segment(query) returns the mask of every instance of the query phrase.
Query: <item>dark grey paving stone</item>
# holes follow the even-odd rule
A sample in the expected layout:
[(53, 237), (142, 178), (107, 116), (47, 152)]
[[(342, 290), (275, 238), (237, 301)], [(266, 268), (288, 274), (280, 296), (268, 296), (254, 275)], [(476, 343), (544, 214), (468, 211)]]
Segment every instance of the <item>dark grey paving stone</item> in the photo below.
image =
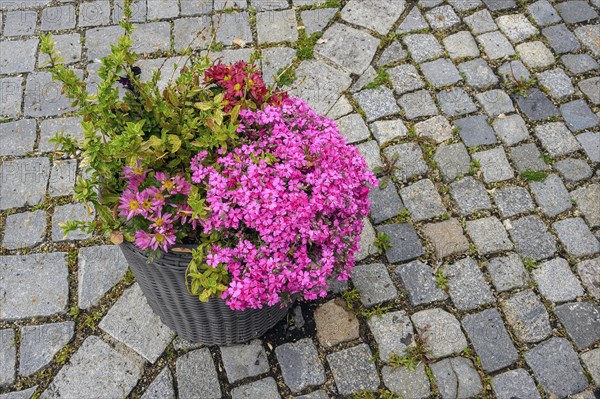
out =
[[(52, 37), (55, 42), (55, 50), (60, 52), (65, 64), (67, 65), (79, 62), (81, 59), (82, 48), (80, 35), (77, 33), (71, 33), (73, 34), (55, 35)], [(43, 65), (49, 61), (49, 57), (44, 54), (40, 53), (38, 57), (38, 65)]]
[(277, 383), (274, 378), (270, 377), (234, 388), (231, 391), (231, 395), (232, 399), (280, 399), (281, 397), (278, 391)]
[(475, 244), (479, 253), (486, 255), (493, 253), (511, 250), (513, 246), (503, 225), (494, 215), (490, 217), (473, 220), (466, 222), (466, 229), (471, 239)]
[(386, 87), (382, 86), (377, 88), (364, 90), (354, 95), (358, 102), (361, 108), (365, 112), (368, 123), (378, 119), (396, 114), (400, 112), (400, 108), (396, 104), (392, 91)]
[(586, 288), (590, 295), (591, 295), (597, 299), (600, 299), (600, 258), (596, 257), (598, 258), (582, 261), (577, 264), (577, 273), (581, 279), (582, 283)]
[(375, 31), (382, 35), (387, 34), (405, 9), (406, 4), (404, 2), (386, 1), (378, 3), (374, 3), (357, 0), (352, 0), (345, 5), (341, 12), (341, 17), (347, 21)]
[[(565, 67), (573, 74), (577, 75), (594, 70), (599, 68), (599, 65), (594, 58), (587, 54), (564, 54), (560, 60)], [(585, 92), (585, 90), (581, 90)]]
[(428, 179), (423, 179), (401, 189), (400, 194), (404, 204), (409, 211), (412, 220), (417, 221), (427, 220), (442, 215), (447, 212), (436, 189), (434, 184)]
[(404, 224), (390, 224), (377, 227), (377, 231), (384, 233), (390, 237), (390, 242), (392, 246), (386, 250), (386, 257), (390, 263), (394, 263), (412, 260), (420, 256), (424, 253), (422, 245), (412, 225), (406, 223)]
[(483, 9), (468, 16), (464, 17), (464, 21), (475, 35), (479, 34), (493, 31), (498, 29), (490, 12), (486, 9)]
[[(215, 25), (219, 24), (218, 28), (216, 31), (216, 41), (223, 43), (226, 46), (230, 46), (234, 44), (233, 41), (238, 38), (241, 39), (247, 43), (253, 43), (252, 31), (249, 24), (248, 13), (246, 12), (234, 12), (232, 13), (227, 13), (213, 16), (213, 24)], [(215, 2), (215, 9), (218, 9), (217, 5)], [(227, 4), (232, 4), (231, 2)]]
[[(26, 116), (37, 117), (44, 117), (63, 114), (75, 110), (72, 106), (72, 100), (66, 97), (62, 92), (62, 83), (52, 80), (51, 72), (35, 72), (28, 75), (25, 90), (24, 111)], [(81, 79), (83, 76), (82, 70), (76, 69), (75, 74)]]
[(221, 398), (221, 388), (213, 359), (208, 348), (204, 348), (189, 352), (177, 359), (176, 369), (177, 380), (179, 399), (194, 399), (200, 397), (210, 399), (216, 399)]
[(494, 301), (492, 293), (476, 261), (471, 258), (466, 258), (458, 261), (453, 264), (444, 266), (444, 270), (445, 274), (448, 279), (448, 288), (449, 294), (456, 308), (462, 311), (472, 310)]
[(527, 96), (517, 95), (515, 97), (516, 102), (520, 110), (532, 121), (542, 121), (552, 117), (559, 117), (559, 112), (556, 106), (537, 88), (528, 89)]
[(496, 118), (493, 123), (493, 127), (497, 135), (505, 145), (511, 146), (529, 138), (528, 130), (522, 116), (515, 114), (506, 116)]
[(32, 247), (42, 242), (44, 238), (46, 226), (46, 213), (41, 210), (35, 210), (37, 211), (12, 214), (7, 216), (4, 228), (4, 237), (2, 243), (3, 248), (14, 249)]
[(562, 54), (575, 51), (581, 46), (575, 35), (563, 24), (559, 24), (542, 29), (542, 34), (545, 36), (553, 50), (557, 53)]
[(11, 320), (38, 317), (50, 316), (64, 311), (68, 303), (69, 289), (68, 270), (65, 253), (55, 252), (53, 253), (39, 253), (27, 255), (0, 256), (0, 273), (3, 277), (0, 281), (0, 291), (4, 293), (0, 298), (0, 319)]
[(562, 397), (579, 392), (586, 388), (588, 384), (576, 353), (566, 339), (562, 338), (553, 337), (525, 353), (524, 358), (533, 371), (537, 380), (548, 395), (553, 394), (559, 397)]
[(24, 155), (33, 150), (36, 138), (36, 123), (35, 119), (24, 119), (16, 121), (4, 123), (0, 124), (0, 156), (19, 156)]
[(415, 62), (419, 63), (439, 58), (439, 57), (443, 56), (443, 49), (436, 38), (430, 34), (411, 34), (406, 36), (402, 39), (412, 58)]
[(510, 297), (500, 302), (503, 312), (511, 329), (518, 340), (527, 343), (531, 343), (538, 342), (548, 337), (552, 334), (549, 318), (546, 308), (532, 290), (526, 290), (517, 293)]
[(437, 98), (443, 113), (450, 116), (454, 116), (468, 114), (477, 111), (477, 107), (465, 91), (459, 88), (456, 88), (448, 90), (442, 90), (437, 93)]
[(65, 196), (74, 194), (74, 187), (76, 179), (77, 169), (77, 160), (55, 160), (53, 163), (50, 176), (48, 188), (48, 193), (53, 197)]
[(204, 49), (209, 46), (209, 38), (202, 37), (197, 37), (197, 33), (202, 30), (210, 29), (211, 21), (208, 17), (197, 17), (193, 18), (183, 18), (174, 20), (173, 37), (174, 50), (181, 51), (190, 47), (194, 49)]
[(573, 158), (568, 158), (558, 161), (553, 164), (553, 168), (569, 183), (574, 183), (591, 178), (593, 173), (591, 168), (587, 162), (581, 159)]
[(491, 117), (494, 117), (515, 111), (512, 101), (508, 95), (502, 90), (494, 89), (475, 95), (478, 101), (481, 105), (486, 113)]
[[(61, 369), (46, 390), (42, 393), (41, 398), (119, 397), (126, 397), (133, 389), (142, 375), (143, 369), (141, 362), (136, 361), (119, 352), (97, 337), (92, 335), (86, 339), (78, 350), (70, 359), (68, 364)], [(197, 388), (202, 393), (204, 387), (200, 384)], [(202, 381), (201, 376), (195, 382)], [(181, 398), (190, 398), (182, 395)]]
[(54, 356), (60, 350), (70, 341), (74, 334), (74, 322), (68, 320), (67, 322), (37, 325), (33, 326), (25, 326), (21, 328), (21, 342), (20, 351), (19, 374), (22, 376), (30, 376), (50, 364)]
[(452, 85), (462, 80), (462, 78), (453, 63), (447, 59), (443, 58), (421, 64), (421, 70), (425, 77), (434, 87), (439, 88)]
[(377, 344), (379, 353), (379, 357), (381, 361), (386, 362), (393, 354), (402, 355), (409, 346), (414, 344), (414, 330), (410, 319), (405, 311), (387, 312), (380, 316), (372, 316), (367, 322), (370, 330)]
[(377, 254), (377, 249), (374, 244), (375, 240), (375, 231), (372, 225), (367, 218), (364, 221), (364, 227), (360, 237), (360, 243), (359, 241), (360, 250), (357, 252), (355, 252), (355, 257), (356, 261), (360, 261), (371, 255)]
[(469, 176), (461, 179), (455, 182), (450, 185), (450, 191), (453, 198), (457, 205), (459, 210), (462, 215), (469, 215), (481, 210), (486, 210), (491, 208), (491, 202), (483, 184), (477, 180)]
[[(0, 73), (5, 74), (11, 74), (27, 72), (31, 72), (34, 70), (36, 59), (36, 52), (38, 47), (39, 39), (35, 38), (24, 40), (4, 40), (0, 42)], [(18, 53), (18, 57), (14, 56)]]
[(249, 343), (224, 347), (220, 347), (221, 356), (228, 380), (231, 384), (244, 378), (253, 377), (265, 373), (269, 371), (269, 366), (265, 351), (261, 341), (255, 339)]
[(507, 291), (517, 288), (524, 287), (529, 281), (529, 276), (519, 256), (513, 253), (509, 253), (508, 255), (494, 258), (488, 261), (486, 267), (492, 279), (492, 282), (496, 290), (500, 292)]
[(422, 176), (428, 172), (428, 166), (424, 159), (422, 150), (417, 142), (409, 142), (385, 148), (384, 153), (389, 160), (395, 158), (397, 153), (397, 160), (395, 164), (398, 168), (393, 172), (396, 178), (401, 181), (406, 181), (417, 176)]
[(596, 384), (600, 384), (600, 349), (595, 349), (582, 354), (581, 353), (581, 357), (588, 370), (592, 376), (592, 378)]
[(392, 281), (384, 264), (376, 263), (377, 264), (359, 265), (354, 268), (352, 275), (352, 280), (360, 294), (360, 299), (364, 306), (369, 307), (391, 300), (397, 297), (397, 291)]
[(521, 61), (517, 60), (515, 61), (508, 61), (501, 65), (498, 69), (498, 73), (502, 78), (503, 81), (508, 84), (514, 84), (514, 81), (520, 81), (524, 80), (527, 81), (531, 79), (531, 75), (529, 71)]
[(580, 131), (594, 127), (598, 125), (598, 117), (589, 107), (584, 100), (576, 100), (561, 105), (560, 110), (569, 129), (573, 131)]
[(483, 116), (478, 115), (478, 116), (467, 117), (454, 121), (455, 126), (459, 127), (459, 135), (467, 147), (496, 144), (496, 138), (493, 130), (487, 122), (486, 118)]
[(493, 194), (494, 196), (494, 200), (503, 218), (507, 218), (516, 215), (533, 211), (535, 207), (534, 203), (528, 191), (524, 188), (517, 186), (506, 186), (506, 187), (495, 190)]
[(384, 366), (382, 369), (382, 376), (385, 386), (396, 395), (405, 398), (425, 398), (429, 397), (431, 392), (430, 383), (426, 373), (424, 364), (421, 363), (412, 371), (404, 367), (397, 368), (397, 367)]
[(534, 130), (536, 136), (540, 141), (545, 150), (552, 156), (555, 157), (566, 155), (581, 149), (580, 145), (572, 134), (567, 128), (565, 124), (560, 122), (552, 122), (536, 126)]
[(429, 27), (425, 19), (417, 7), (413, 7), (405, 18), (399, 26), (396, 32), (399, 33), (407, 33), (421, 30), (426, 29)]
[(568, 192), (561, 179), (556, 174), (550, 174), (544, 181), (536, 182), (531, 182), (529, 186), (537, 202), (541, 209), (547, 216), (552, 217), (556, 216), (572, 207), (571, 200)]
[(508, 161), (503, 147), (496, 147), (489, 150), (477, 152), (473, 154), (473, 158), (478, 161), (483, 175), (484, 182), (488, 183), (499, 182), (512, 179), (514, 176), (514, 171)]
[(486, 61), (480, 58), (464, 62), (458, 65), (458, 68), (463, 75), (468, 85), (477, 88), (483, 88), (495, 85), (498, 81), (497, 77), (489, 66)]
[(546, 164), (542, 157), (542, 154), (534, 143), (526, 143), (510, 148), (510, 156), (511, 160), (515, 166), (517, 172), (522, 173), (526, 171), (545, 171), (549, 169), (549, 165)]
[(369, 194), (369, 198), (371, 202), (371, 215), (373, 223), (377, 224), (398, 215), (401, 210), (405, 208), (393, 183), (389, 182), (387, 186), (383, 189), (376, 187), (372, 188)]
[(590, 302), (577, 302), (573, 303), (568, 303), (554, 307), (554, 312), (557, 316), (571, 338), (580, 350), (585, 349), (593, 345), (600, 340), (600, 309), (594, 304)]
[(594, 19), (598, 17), (598, 13), (589, 5), (587, 1), (566, 1), (556, 5), (556, 8), (562, 18), (566, 23), (573, 24), (588, 21)]
[(330, 366), (338, 391), (340, 395), (349, 395), (363, 390), (374, 391), (378, 388), (380, 381), (375, 365), (371, 360), (372, 354), (368, 344), (360, 344), (360, 345), (327, 355), (327, 360)]
[(483, 1), (488, 8), (492, 11), (500, 11), (514, 8), (518, 7), (514, 0), (483, 0)]
[(428, 91), (424, 90), (420, 90), (415, 92), (404, 94), (398, 101), (398, 105), (400, 105), (406, 118), (410, 120), (421, 117), (434, 116), (439, 114), (438, 110), (434, 101)]
[(480, 378), (471, 360), (461, 357), (445, 359), (429, 365), (440, 393), (441, 397), (445, 399), (458, 398), (463, 398), (476, 397), (483, 389)]
[(15, 368), (16, 360), (17, 344), (15, 340), (15, 334), (13, 329), (2, 329), (0, 332), (0, 386), (10, 385), (14, 382), (16, 375)]
[[(598, 89), (600, 86), (600, 77), (593, 77), (588, 79), (583, 80), (578, 83), (578, 86), (580, 89), (587, 97), (592, 103), (597, 105), (600, 104), (600, 94)], [(589, 70), (594, 69), (598, 69), (599, 67), (598, 63), (593, 64), (587, 63), (590, 68)], [(566, 57), (564, 55), (563, 59)]]
[(519, 253), (525, 258), (531, 258), (535, 260), (539, 260), (551, 257), (556, 251), (556, 243), (553, 237), (548, 231), (547, 227), (539, 217), (533, 215), (526, 216), (511, 222), (507, 229)]
[(23, 97), (23, 86), (22, 88), (23, 77), (17, 76), (13, 77), (0, 78), (0, 87), (3, 87), (4, 101), (0, 102), (0, 116), (10, 118), (16, 118), (21, 115), (21, 105)]
[(600, 133), (587, 132), (578, 135), (576, 137), (582, 146), (586, 154), (592, 162), (596, 163), (600, 162)]
[(553, 223), (552, 227), (556, 232), (560, 241), (570, 255), (576, 257), (592, 255), (600, 251), (600, 244), (597, 238), (592, 233), (581, 217), (574, 217), (561, 220)]
[(545, 26), (557, 23), (561, 21), (561, 19), (558, 13), (554, 7), (546, 0), (539, 0), (532, 4), (528, 5), (528, 10), (533, 19), (537, 24), (541, 26)]
[(278, 346), (275, 351), (285, 383), (292, 392), (298, 392), (312, 386), (317, 386), (325, 383), (326, 379), (324, 369), (319, 359), (319, 355), (315, 346), (310, 338), (305, 338), (293, 343), (288, 343)]
[(600, 193), (600, 184), (589, 184), (591, 185), (581, 187), (571, 192), (571, 196), (575, 201), (579, 210), (581, 211), (590, 227), (595, 227), (600, 226), (600, 206), (597, 200)]
[(175, 399), (175, 392), (173, 384), (173, 377), (170, 370), (167, 365), (158, 375), (154, 380), (148, 387), (145, 392), (141, 397), (141, 399)]
[(317, 390), (319, 391), (315, 391), (308, 394), (295, 397), (295, 399), (330, 399), (330, 396), (323, 390)]
[(447, 296), (437, 285), (431, 267), (419, 261), (414, 261), (406, 264), (400, 265), (396, 268), (395, 274), (408, 294), (408, 299), (413, 306), (432, 303), (433, 302), (446, 300)]
[(45, 157), (28, 158), (10, 160), (3, 162), (0, 166), (0, 181), (2, 181), (0, 188), (0, 210), (37, 205), (43, 200), (50, 172), (49, 160)]
[(434, 156), (434, 159), (445, 181), (453, 181), (458, 177), (466, 174), (469, 172), (470, 168), (471, 159), (463, 143), (456, 143), (455, 144), (443, 145), (438, 148)]
[(41, 30), (44, 31), (60, 30), (71, 29), (75, 27), (77, 19), (76, 16), (76, 11), (74, 6), (69, 4), (61, 5), (60, 6), (46, 7), (42, 10), (41, 17)]
[(67, 241), (87, 239), (92, 237), (92, 234), (78, 229), (65, 234), (60, 225), (70, 220), (78, 220), (88, 222), (94, 221), (94, 214), (90, 214), (88, 209), (85, 204), (78, 204), (67, 204), (56, 207), (52, 216), (52, 240), (56, 242), (63, 241)]
[(481, 361), (481, 365), (486, 372), (493, 372), (509, 366), (518, 360), (519, 356), (517, 351), (509, 336), (499, 312), (494, 308), (483, 311), (479, 313), (467, 315), (462, 320), (462, 324), (477, 354)]
[(462, 227), (457, 219), (452, 218), (441, 222), (431, 223), (424, 226), (422, 231), (425, 236), (432, 245), (435, 252), (436, 258), (441, 259), (449, 256), (467, 252), (469, 249), (469, 243), (464, 235)]
[(106, 0), (97, 0), (82, 3), (79, 10), (79, 27), (85, 27), (103, 25), (109, 24), (110, 20), (110, 2)]
[(578, 297), (584, 295), (584, 291), (576, 277), (571, 271), (568, 263), (565, 259), (559, 258), (554, 259), (543, 263), (532, 272), (532, 276), (537, 284), (540, 293), (548, 300), (552, 302), (563, 302), (575, 300)]
[(467, 341), (461, 329), (460, 323), (453, 315), (439, 308), (433, 308), (420, 311), (412, 315), (411, 319), (418, 333), (426, 342), (427, 349), (430, 351), (430, 355), (435, 358), (440, 358), (459, 353), (467, 347)]
[(541, 399), (540, 393), (537, 390), (535, 382), (526, 370), (520, 368), (518, 369), (507, 371), (492, 378), (492, 387), (498, 399), (511, 399), (517, 397), (523, 399)]

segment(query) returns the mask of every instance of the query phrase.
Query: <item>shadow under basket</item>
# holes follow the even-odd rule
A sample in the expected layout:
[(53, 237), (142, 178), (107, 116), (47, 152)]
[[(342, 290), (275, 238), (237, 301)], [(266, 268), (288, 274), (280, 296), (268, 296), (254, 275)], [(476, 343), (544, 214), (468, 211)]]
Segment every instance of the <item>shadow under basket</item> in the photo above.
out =
[(213, 297), (207, 302), (203, 302), (188, 292), (185, 282), (185, 273), (192, 256), (186, 253), (166, 253), (158, 260), (148, 263), (146, 254), (131, 243), (122, 243), (120, 247), (150, 306), (163, 322), (183, 338), (189, 341), (206, 345), (228, 345), (245, 342), (263, 335), (287, 314), (289, 307), (278, 304), (260, 309), (250, 309), (242, 311), (232, 311), (223, 299)]

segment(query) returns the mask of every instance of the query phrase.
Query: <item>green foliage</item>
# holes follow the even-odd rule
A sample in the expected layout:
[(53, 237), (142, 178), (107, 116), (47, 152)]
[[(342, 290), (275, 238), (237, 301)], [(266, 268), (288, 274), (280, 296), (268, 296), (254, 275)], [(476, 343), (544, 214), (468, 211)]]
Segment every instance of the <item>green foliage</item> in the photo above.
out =
[(539, 182), (543, 181), (547, 178), (548, 174), (547, 173), (543, 171), (525, 170), (520, 175), (523, 180), (527, 182), (533, 182), (531, 181)]
[(434, 277), (435, 275), (435, 280), (437, 287), (443, 290), (447, 289), (448, 287), (448, 279), (445, 274), (442, 268), (441, 267), (436, 270)]
[(380, 67), (377, 71), (377, 75), (373, 81), (364, 86), (364, 89), (370, 89), (378, 87), (384, 85), (391, 85), (391, 82), (390, 77), (387, 71), (384, 67)]
[(390, 311), (392, 308), (391, 306), (385, 306), (379, 305), (372, 308), (367, 308), (361, 307), (358, 313), (367, 319), (373, 318), (371, 317), (375, 316), (381, 316), (386, 313)]
[(396, 353), (392, 353), (389, 358), (388, 361), (391, 367), (396, 368), (404, 367), (411, 371), (415, 371), (416, 367), (418, 367), (421, 362), (421, 360), (414, 354), (412, 350), (408, 349), (412, 347), (408, 347), (402, 356), (400, 356)]
[(360, 295), (357, 289), (353, 288), (354, 289), (344, 291), (342, 294), (342, 298), (343, 298), (348, 308), (354, 308), (355, 305), (359, 303), (360, 299)]
[(476, 159), (473, 159), (470, 164), (469, 174), (474, 175), (478, 173), (480, 169), (480, 161)]
[(278, 87), (291, 86), (295, 82), (297, 78), (295, 72), (295, 70), (291, 64), (287, 66), (279, 69), (276, 76), (276, 83)]
[(512, 64), (511, 67), (511, 75), (508, 81), (504, 83), (504, 86), (510, 94), (518, 94), (524, 97), (527, 97), (527, 92), (529, 88), (534, 87), (537, 83), (536, 78), (525, 79), (522, 75), (518, 80), (512, 71)]
[(406, 223), (410, 221), (410, 216), (411, 218), (410, 211), (406, 208), (405, 208), (401, 210), (396, 218), (399, 223)]
[(378, 232), (374, 242), (374, 244), (376, 247), (379, 254), (383, 254), (386, 250), (392, 247), (389, 236), (383, 232)]
[(123, 280), (126, 285), (130, 285), (135, 281), (135, 277), (133, 273), (130, 268), (128, 268), (124, 276)]
[[(207, 251), (218, 239), (218, 233), (213, 233), (210, 235), (205, 235), (200, 245), (195, 249), (191, 250), (192, 259), (186, 271), (186, 284), (189, 292), (193, 295), (198, 297), (201, 302), (207, 302), (212, 296), (220, 297), (222, 293), (226, 290), (230, 281), (230, 277), (228, 272), (224, 265), (213, 267), (204, 263), (204, 256)], [(182, 250), (176, 248), (172, 251)]]
[(354, 399), (401, 399), (403, 398), (397, 395), (385, 388), (381, 388), (376, 392), (364, 390), (360, 391), (356, 393), (351, 397)]
[(399, 158), (399, 153), (394, 153), (390, 159), (384, 152), (382, 155), (382, 162), (383, 166), (374, 168), (374, 172), (382, 177), (379, 180), (379, 186), (381, 189), (385, 189), (392, 177), (394, 171), (401, 169), (396, 164)]
[(296, 57), (300, 60), (305, 60), (312, 59), (314, 56), (313, 50), (316, 43), (322, 36), (322, 32), (315, 32), (309, 36), (301, 29), (298, 41), (296, 43)]
[(75, 306), (74, 306), (70, 308), (69, 313), (72, 317), (76, 318), (79, 315), (80, 311), (79, 307)]
[(531, 272), (537, 268), (537, 264), (535, 260), (531, 258), (525, 258), (523, 261), (524, 267), (525, 267), (527, 271)]

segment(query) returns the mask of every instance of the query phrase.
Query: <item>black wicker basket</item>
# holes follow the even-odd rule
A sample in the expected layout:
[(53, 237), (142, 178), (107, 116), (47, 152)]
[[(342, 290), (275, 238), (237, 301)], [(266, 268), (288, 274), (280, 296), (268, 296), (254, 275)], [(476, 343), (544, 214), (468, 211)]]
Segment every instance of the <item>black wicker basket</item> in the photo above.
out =
[(213, 298), (204, 303), (188, 292), (185, 282), (185, 272), (192, 256), (185, 253), (166, 253), (158, 260), (148, 263), (146, 254), (130, 243), (122, 243), (120, 247), (150, 306), (163, 322), (184, 339), (206, 345), (228, 345), (245, 342), (262, 335), (276, 324), (287, 314), (288, 308), (279, 304), (261, 309), (250, 309), (243, 311), (232, 311), (221, 298)]

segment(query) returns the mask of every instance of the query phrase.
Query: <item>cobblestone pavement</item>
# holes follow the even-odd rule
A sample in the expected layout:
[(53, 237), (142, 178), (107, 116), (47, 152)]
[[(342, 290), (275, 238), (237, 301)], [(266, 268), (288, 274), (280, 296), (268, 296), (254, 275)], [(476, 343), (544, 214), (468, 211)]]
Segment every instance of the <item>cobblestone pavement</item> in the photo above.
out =
[[(77, 161), (54, 153), (49, 139), (57, 130), (80, 136), (79, 120), (41, 65), (38, 34), (51, 31), (65, 60), (94, 86), (99, 62), (119, 33), (120, 0), (0, 0), (0, 247), (0, 398), (91, 398), (285, 398), (370, 397), (367, 391), (413, 398), (516, 397), (520, 398), (561, 397), (591, 398), (600, 381), (600, 171), (600, 80), (598, 76), (600, 52), (600, 1), (516, 0), (341, 0), (233, 0), (235, 7), (221, 14), (222, 0), (137, 0), (135, 47), (148, 58), (140, 63), (146, 75), (167, 56), (169, 65), (176, 64), (175, 52), (186, 46), (199, 28), (221, 18), (217, 36), (225, 60), (249, 59), (254, 51), (260, 52), (263, 71), (269, 76), (292, 62), (295, 70), (294, 94), (304, 97), (318, 111), (338, 121), (341, 130), (375, 169), (396, 159), (396, 169), (385, 167), (380, 180), (390, 184), (372, 193), (373, 209), (363, 235), (360, 260), (349, 287), (339, 285), (327, 300), (295, 307), (286, 320), (264, 338), (235, 347), (200, 347), (177, 338), (149, 309), (118, 248), (82, 232), (63, 237), (58, 224), (72, 217), (90, 217), (83, 206), (70, 203), (75, 178), (82, 173)], [(385, 233), (392, 246), (379, 255), (374, 240)]]

